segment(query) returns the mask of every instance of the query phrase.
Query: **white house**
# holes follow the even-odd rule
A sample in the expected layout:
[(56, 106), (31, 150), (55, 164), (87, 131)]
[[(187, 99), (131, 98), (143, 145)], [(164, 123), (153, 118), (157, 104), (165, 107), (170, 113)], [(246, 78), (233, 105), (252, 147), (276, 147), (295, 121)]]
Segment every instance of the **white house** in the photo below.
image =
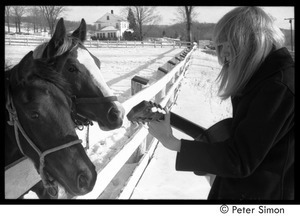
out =
[(113, 10), (111, 10), (111, 13), (107, 13), (100, 18), (95, 22), (96, 29), (95, 33), (98, 38), (101, 39), (112, 39), (116, 38), (121, 39), (124, 32), (124, 31), (128, 30), (129, 26), (129, 22), (127, 20), (122, 18), (118, 16), (113, 13)]

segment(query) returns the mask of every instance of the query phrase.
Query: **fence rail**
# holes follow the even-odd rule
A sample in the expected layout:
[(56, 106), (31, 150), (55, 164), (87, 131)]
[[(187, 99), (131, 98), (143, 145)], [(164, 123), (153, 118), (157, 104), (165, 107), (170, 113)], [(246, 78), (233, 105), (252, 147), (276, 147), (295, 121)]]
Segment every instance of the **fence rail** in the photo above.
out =
[[(145, 169), (153, 154), (158, 143), (158, 141), (150, 135), (149, 138), (148, 130), (141, 126), (139, 126), (135, 133), (129, 139), (123, 147), (98, 174), (96, 183), (93, 190), (89, 193), (85, 195), (76, 197), (73, 199), (97, 199), (120, 170), (123, 166), (133, 154), (141, 145), (146, 144), (147, 148), (137, 165), (133, 173), (118, 196), (119, 199), (129, 199), (131, 192)], [(123, 103), (126, 115), (132, 107), (144, 100), (151, 100), (155, 99), (155, 102), (159, 103), (164, 107), (166, 106), (170, 108), (176, 100), (180, 82), (183, 78), (190, 63), (190, 59), (192, 52), (196, 49), (196, 45), (191, 49), (185, 49), (180, 55), (175, 57), (157, 70), (166, 74), (159, 80), (150, 86), (143, 89)], [(29, 159), (25, 158), (21, 162), (17, 162), (16, 164), (5, 170), (5, 199), (11, 199), (18, 198), (27, 191), (40, 180), (40, 179), (33, 165)], [(125, 117), (124, 122), (129, 122)]]
[[(178, 41), (168, 42), (159, 42), (153, 41), (155, 42), (134, 41), (128, 41), (106, 40), (86, 40), (84, 44), (86, 47), (91, 48), (97, 48), (108, 47), (112, 48), (119, 47), (123, 48), (130, 47), (180, 47), (178, 48), (185, 47), (189, 47), (191, 44), (191, 42)], [(6, 37), (5, 40), (5, 45), (20, 46), (20, 45), (25, 46), (36, 46), (41, 44), (41, 43), (49, 41), (49, 39), (47, 38), (22, 38)]]

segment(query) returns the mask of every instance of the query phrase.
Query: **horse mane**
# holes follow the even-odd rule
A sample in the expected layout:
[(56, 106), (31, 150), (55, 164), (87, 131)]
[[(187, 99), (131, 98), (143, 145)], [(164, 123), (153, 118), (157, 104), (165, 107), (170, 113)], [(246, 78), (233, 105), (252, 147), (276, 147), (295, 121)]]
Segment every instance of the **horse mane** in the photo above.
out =
[[(42, 79), (46, 80), (54, 84), (59, 88), (69, 95), (71, 95), (71, 89), (70, 85), (67, 81), (62, 75), (62, 74), (55, 71), (54, 68), (48, 67), (50, 66), (45, 65), (45, 61), (41, 60), (44, 51), (48, 44), (48, 42), (44, 42), (36, 47), (33, 52), (33, 58), (38, 61), (37, 62), (39, 69), (43, 69), (37, 74), (35, 75)], [(70, 50), (75, 46), (79, 44), (83, 45), (81, 41), (77, 38), (70, 35), (68, 35), (68, 36), (64, 38), (64, 42), (59, 48), (56, 52), (54, 56), (58, 56), (61, 55)]]
[(39, 59), (34, 61), (37, 66), (37, 70), (34, 70), (33, 74), (32, 75), (39, 78), (40, 79), (51, 83), (63, 91), (66, 95), (70, 96), (71, 94), (71, 86), (69, 82), (65, 79), (62, 73), (57, 71), (55, 68), (54, 63), (49, 63), (44, 59)]
[[(68, 35), (68, 36), (64, 38), (64, 42), (59, 48), (56, 52), (54, 56), (58, 56), (61, 55), (70, 50), (75, 46), (78, 44), (83, 45), (81, 41), (77, 38), (70, 35)], [(34, 49), (33, 54), (33, 58), (36, 59), (41, 58), (46, 47), (47, 47), (48, 43), (49, 42), (45, 42), (40, 45), (39, 45)]]
[(49, 42), (45, 42), (41, 44), (36, 47), (33, 52), (33, 58), (36, 59), (41, 58), (43, 54), (43, 52), (48, 43)]
[[(56, 72), (53, 67), (51, 68), (48, 63), (45, 63), (45, 60), (41, 59), (44, 51), (48, 44), (48, 42), (45, 42), (35, 48), (33, 52), (33, 57), (37, 62), (38, 68), (41, 69), (38, 73), (35, 73), (36, 76), (44, 80), (46, 80), (52, 83), (69, 95), (72, 93), (70, 85), (64, 77), (63, 77), (61, 73)], [(73, 35), (68, 35), (68, 36), (64, 38), (64, 42), (59, 48), (56, 52), (54, 56), (58, 56), (61, 55), (70, 50), (75, 46), (78, 45), (82, 45), (83, 47), (83, 43), (78, 38), (71, 36)]]
[(13, 76), (17, 74), (20, 69), (19, 64), (16, 65), (12, 68), (5, 70), (5, 77), (9, 79), (11, 83), (13, 83), (17, 86), (22, 85), (20, 86), (25, 86), (27, 85), (33, 80), (37, 78), (48, 82), (52, 84), (61, 90), (67, 95), (70, 96), (71, 94), (71, 86), (61, 73), (56, 70), (54, 64), (56, 63), (50, 63), (45, 59), (34, 59), (34, 63), (30, 70), (31, 70), (30, 73), (25, 73), (25, 77), (19, 78), (19, 76)]

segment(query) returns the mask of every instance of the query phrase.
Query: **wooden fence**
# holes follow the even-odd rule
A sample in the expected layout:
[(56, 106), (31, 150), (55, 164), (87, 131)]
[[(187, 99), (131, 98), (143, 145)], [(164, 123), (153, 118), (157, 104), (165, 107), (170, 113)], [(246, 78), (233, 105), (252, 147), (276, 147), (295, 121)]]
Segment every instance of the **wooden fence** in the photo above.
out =
[[(100, 48), (107, 47), (114, 48), (118, 47), (122, 48), (133, 47), (177, 47), (181, 48), (182, 47), (187, 47), (191, 45), (191, 43), (189, 42), (180, 41), (166, 42), (155, 42), (134, 41), (122, 41), (104, 40), (106, 41), (100, 40), (88, 40), (84, 43), (86, 47), (91, 48)], [(6, 37), (5, 40), (5, 45), (20, 46), (35, 46), (39, 45), (44, 42), (48, 41), (50, 39), (44, 38), (22, 38)]]
[[(138, 150), (142, 150), (136, 166), (133, 172), (118, 195), (115, 199), (129, 199), (132, 192), (139, 179), (142, 175), (150, 160), (158, 143), (158, 141), (150, 135), (145, 127), (139, 126), (132, 136), (127, 141), (123, 147), (109, 162), (102, 170), (98, 172), (96, 184), (91, 192), (85, 195), (72, 198), (75, 199), (97, 199), (124, 165)], [(123, 103), (126, 115), (132, 107), (144, 100), (152, 100), (164, 107), (171, 108), (176, 99), (181, 80), (182, 80), (190, 63), (190, 58), (197, 45), (192, 48), (187, 48), (179, 55), (173, 58), (161, 67), (157, 68), (159, 72), (166, 73), (162, 78), (150, 86), (146, 86), (143, 88), (139, 82), (133, 81), (133, 96)], [(30, 160), (24, 157), (13, 165), (5, 169), (5, 198), (8, 199), (18, 198), (38, 182), (40, 178)], [(128, 118), (124, 118), (124, 124), (129, 124)], [(142, 88), (137, 88), (138, 86)]]

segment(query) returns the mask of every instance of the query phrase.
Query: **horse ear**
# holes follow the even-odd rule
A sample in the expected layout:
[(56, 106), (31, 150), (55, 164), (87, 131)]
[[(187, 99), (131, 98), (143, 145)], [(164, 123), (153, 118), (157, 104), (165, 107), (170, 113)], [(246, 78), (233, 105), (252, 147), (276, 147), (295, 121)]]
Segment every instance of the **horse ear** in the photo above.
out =
[(16, 65), (15, 72), (13, 73), (11, 78), (17, 83), (18, 83), (22, 80), (26, 79), (32, 71), (33, 70), (29, 70), (32, 68), (33, 58), (33, 51), (30, 51), (29, 53), (25, 55), (19, 63), (19, 64)]
[[(55, 32), (54, 33), (48, 44), (46, 49), (45, 50), (43, 57), (48, 57), (53, 57), (58, 50), (60, 46), (64, 43), (64, 40), (66, 36), (66, 29), (65, 27), (63, 18), (61, 18), (58, 22), (56, 26)], [(47, 55), (48, 56), (45, 56), (45, 51)]]
[(18, 71), (22, 73), (24, 75), (29, 73), (30, 72), (29, 68), (31, 68), (34, 58), (33, 60), (33, 51), (31, 51), (25, 55), (20, 62), (18, 66)]
[(84, 19), (82, 19), (80, 25), (72, 34), (73, 37), (80, 39), (81, 43), (82, 42), (86, 40), (86, 23)]

